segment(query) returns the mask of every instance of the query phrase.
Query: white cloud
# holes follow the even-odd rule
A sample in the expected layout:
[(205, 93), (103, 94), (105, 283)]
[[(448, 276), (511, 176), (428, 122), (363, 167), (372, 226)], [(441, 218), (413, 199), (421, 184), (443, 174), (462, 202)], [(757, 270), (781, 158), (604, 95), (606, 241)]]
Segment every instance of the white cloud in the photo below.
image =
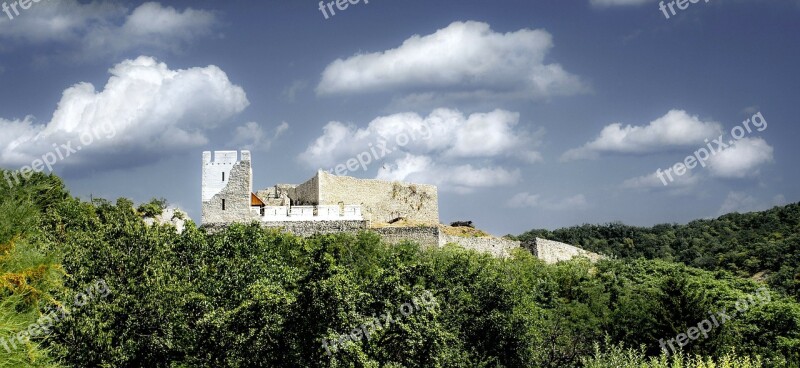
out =
[[(383, 165), (376, 175), (380, 179), (423, 182), (437, 184), (444, 190), (466, 193), (481, 188), (513, 184), (519, 180), (520, 170), (506, 170), (493, 162), (498, 159), (509, 158), (528, 163), (540, 162), (542, 158), (537, 149), (542, 131), (531, 132), (519, 126), (519, 114), (499, 109), (486, 113), (474, 113), (468, 116), (457, 110), (441, 108), (424, 117), (414, 113), (400, 113), (376, 118), (363, 128), (339, 122), (330, 122), (323, 129), (323, 134), (314, 140), (298, 158), (311, 167), (331, 169), (361, 155), (370, 155), (371, 165)], [(480, 166), (473, 166), (476, 159), (481, 161)], [(465, 165), (464, 160), (473, 160)]]
[(520, 170), (509, 170), (499, 167), (488, 167), (476, 168), (469, 164), (452, 166), (437, 164), (430, 157), (407, 154), (404, 158), (399, 159), (393, 164), (386, 164), (379, 170), (376, 178), (382, 180), (416, 182), (436, 185), (443, 190), (464, 194), (473, 192), (476, 188), (483, 188), (512, 185), (520, 181)]
[(99, 91), (90, 83), (79, 83), (65, 90), (50, 121), (39, 125), (32, 116), (14, 120), (0, 119), (0, 164), (18, 166), (30, 164), (33, 159), (53, 150), (54, 146), (72, 142), (73, 148), (80, 144), (80, 135), (91, 133), (98, 138), (89, 146), (84, 145), (79, 154), (74, 154), (58, 164), (77, 168), (100, 167), (111, 164), (115, 167), (129, 167), (207, 144), (206, 131), (219, 126), (232, 116), (242, 111), (249, 103), (243, 89), (231, 83), (225, 72), (215, 66), (173, 70), (149, 57), (142, 56), (134, 60), (125, 60), (109, 70), (111, 76), (103, 90)]
[(32, 43), (61, 42), (73, 42), (81, 39), (87, 32), (96, 27), (107, 27), (112, 20), (123, 18), (128, 11), (118, 4), (97, 1), (83, 4), (75, 0), (65, 0), (61, 1), (45, 1), (34, 4), (29, 10), (24, 10), (12, 20), (6, 16), (0, 17), (0, 37), (7, 39)]
[(315, 168), (332, 166), (363, 151), (368, 151), (385, 141), (385, 145), (390, 152), (402, 151), (422, 155), (434, 155), (443, 160), (450, 160), (466, 158), (486, 158), (511, 157), (530, 163), (541, 161), (541, 156), (536, 149), (543, 131), (530, 132), (519, 126), (519, 114), (500, 109), (487, 113), (476, 113), (466, 116), (458, 110), (440, 108), (423, 117), (415, 113), (400, 113), (376, 118), (364, 128), (358, 128), (353, 125), (334, 121), (327, 124), (323, 129), (323, 135), (317, 138), (300, 156), (300, 160)]
[(494, 32), (486, 22), (453, 22), (447, 27), (425, 36), (415, 35), (403, 42), (400, 47), (380, 52), (354, 55), (346, 59), (338, 59), (327, 66), (317, 87), (318, 94), (355, 93), (384, 90), (402, 90), (412, 93), (423, 93), (450, 94), (460, 98), (469, 97), (504, 96), (524, 98), (544, 98), (557, 95), (570, 95), (586, 91), (587, 87), (578, 77), (566, 71), (558, 64), (547, 64), (544, 59), (553, 46), (552, 37), (547, 31), (525, 29), (507, 33)]
[[(625, 180), (622, 185), (622, 188), (627, 189), (634, 189), (648, 191), (662, 189), (669, 189), (673, 190), (681, 188), (691, 188), (698, 184), (701, 180), (700, 175), (694, 175), (691, 170), (687, 170), (684, 175), (679, 176), (673, 172), (670, 173), (674, 181), (669, 181), (669, 177), (664, 174), (664, 180), (658, 177), (657, 173), (650, 174)], [(664, 181), (667, 181), (667, 185), (664, 185)]]
[(723, 178), (744, 178), (749, 176), (753, 176), (758, 174), (760, 166), (773, 161), (773, 149), (763, 138), (744, 138), (735, 142), (735, 144), (726, 149), (711, 156), (708, 162), (708, 168), (713, 176)]
[(276, 127), (271, 134), (256, 122), (249, 122), (236, 128), (234, 132), (234, 136), (231, 143), (231, 147), (238, 147), (242, 149), (254, 151), (264, 151), (269, 150), (273, 142), (289, 129), (289, 123), (283, 122)]
[(542, 199), (540, 194), (531, 194), (527, 192), (522, 192), (517, 194), (507, 201), (506, 206), (514, 208), (540, 208), (550, 210), (571, 210), (584, 209), (589, 207), (584, 195), (581, 194), (565, 198), (557, 199)]
[(705, 145), (704, 140), (716, 138), (722, 131), (721, 124), (711, 121), (703, 122), (697, 116), (693, 116), (682, 110), (671, 110), (665, 115), (651, 122), (645, 126), (636, 126), (628, 125), (624, 126), (620, 123), (614, 123), (604, 127), (597, 138), (581, 147), (569, 150), (562, 155), (562, 161), (585, 159), (595, 159), (604, 154), (645, 154), (669, 151), (682, 147), (700, 146)]
[(62, 0), (60, 1), (43, 1), (22, 12), (12, 20), (7, 17), (0, 17), (0, 39), (35, 44), (62, 44), (69, 50), (66, 54), (68, 58), (79, 61), (88, 60), (102, 56), (116, 56), (123, 52), (142, 49), (148, 49), (176, 51), (197, 38), (209, 35), (218, 22), (212, 12), (188, 8), (180, 11), (172, 7), (153, 2), (144, 3), (131, 11), (121, 5), (102, 2), (81, 3), (76, 0)]
[(651, 0), (590, 0), (590, 3), (595, 6), (605, 7), (616, 6), (623, 6), (640, 5), (653, 1)]
[(295, 80), (291, 85), (285, 88), (282, 94), (289, 102), (295, 102), (297, 95), (308, 87), (308, 82), (304, 80)]
[(733, 191), (728, 193), (728, 194), (717, 214), (718, 215), (722, 215), (734, 212), (743, 213), (766, 210), (774, 206), (786, 205), (786, 201), (784, 196), (780, 194), (773, 197), (771, 201), (762, 201), (744, 192), (735, 192)]
[[(631, 189), (647, 191), (666, 190), (673, 194), (684, 194), (691, 193), (691, 189), (695, 187), (708, 176), (717, 178), (736, 179), (758, 175), (760, 166), (773, 160), (773, 148), (760, 138), (743, 138), (727, 148), (712, 154), (706, 162), (706, 167), (709, 171), (709, 175), (701, 174), (699, 170), (703, 170), (702, 166), (698, 164), (692, 169), (686, 170), (684, 175), (677, 175), (674, 170), (667, 173), (662, 171), (662, 178), (655, 173), (625, 180), (622, 185), (622, 189)], [(665, 180), (668, 185), (664, 185)], [(670, 176), (673, 180), (669, 180)]]
[(735, 212), (745, 213), (763, 209), (757, 200), (751, 196), (741, 192), (729, 192), (726, 198), (718, 212), (719, 215)]

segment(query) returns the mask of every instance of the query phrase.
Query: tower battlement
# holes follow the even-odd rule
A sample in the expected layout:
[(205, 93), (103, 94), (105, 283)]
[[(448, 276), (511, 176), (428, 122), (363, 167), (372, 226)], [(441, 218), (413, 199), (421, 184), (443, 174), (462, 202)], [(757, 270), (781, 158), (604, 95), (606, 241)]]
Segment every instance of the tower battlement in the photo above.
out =
[(228, 164), (232, 165), (240, 161), (251, 161), (251, 155), (249, 151), (243, 150), (240, 157), (240, 151), (203, 151), (203, 165), (219, 165)]

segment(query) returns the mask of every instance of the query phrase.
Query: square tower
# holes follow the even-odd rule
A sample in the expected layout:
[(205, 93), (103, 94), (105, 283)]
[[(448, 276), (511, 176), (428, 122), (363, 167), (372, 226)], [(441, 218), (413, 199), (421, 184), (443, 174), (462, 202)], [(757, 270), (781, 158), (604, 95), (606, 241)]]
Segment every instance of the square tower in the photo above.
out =
[(252, 220), (250, 201), (252, 190), (252, 179), (251, 156), (249, 151), (221, 151), (210, 152), (205, 150), (202, 159), (202, 224), (215, 223), (246, 222)]

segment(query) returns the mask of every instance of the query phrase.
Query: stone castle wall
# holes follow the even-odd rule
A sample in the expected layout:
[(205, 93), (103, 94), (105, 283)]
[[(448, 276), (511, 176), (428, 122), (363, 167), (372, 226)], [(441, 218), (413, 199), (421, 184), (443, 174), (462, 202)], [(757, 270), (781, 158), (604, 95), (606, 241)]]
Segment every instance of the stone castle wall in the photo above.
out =
[(233, 167), (238, 161), (238, 151), (217, 151), (213, 152), (213, 158), (211, 151), (204, 151), (202, 157), (202, 202), (208, 201), (215, 195), (223, 190), (227, 183), (225, 179), (230, 178), (230, 172)]
[(339, 220), (335, 221), (296, 221), (286, 222), (282, 221), (262, 222), (262, 226), (272, 228), (280, 228), (284, 231), (298, 236), (307, 237), (317, 234), (346, 233), (357, 233), (365, 230), (369, 227), (367, 221), (359, 220)]
[(225, 179), (225, 186), (209, 200), (202, 203), (202, 224), (220, 223), (249, 222), (257, 219), (257, 216), (251, 212), (250, 195), (252, 188), (252, 174), (249, 153), (243, 152), (242, 160), (233, 165)]
[(397, 218), (402, 217), (408, 221), (416, 224), (439, 225), (438, 198), (437, 188), (433, 185), (413, 184), (376, 180), (369, 180), (343, 176), (336, 176), (320, 170), (317, 175), (319, 186), (319, 205), (358, 204), (362, 206), (362, 212), (366, 220), (385, 223)]
[(531, 251), (537, 258), (541, 259), (547, 263), (555, 263), (559, 261), (568, 260), (578, 256), (587, 257), (590, 261), (595, 262), (605, 258), (598, 254), (590, 252), (574, 246), (559, 242), (539, 238), (535, 238), (534, 242), (525, 243), (521, 245)]
[[(585, 257), (594, 262), (601, 260), (604, 256), (563, 243), (537, 238), (533, 241), (524, 243), (507, 239), (490, 237), (462, 237), (443, 233), (439, 227), (431, 226), (369, 228), (369, 221), (305, 221), (283, 222), (259, 222), (264, 227), (281, 229), (286, 232), (299, 236), (306, 237), (318, 234), (347, 233), (356, 234), (362, 231), (368, 231), (376, 233), (388, 244), (398, 244), (405, 241), (410, 241), (418, 244), (423, 247), (442, 247), (448, 244), (456, 244), (466, 249), (489, 254), (495, 257), (504, 258), (509, 257), (513, 249), (522, 248), (529, 250), (533, 255), (549, 264), (570, 260), (575, 257)], [(211, 233), (216, 232), (229, 225), (218, 223), (203, 226)]]
[[(259, 214), (251, 210), (252, 177), (251, 158), (249, 151), (242, 151), (240, 160), (236, 161), (237, 151), (217, 151), (212, 162), (210, 152), (203, 152), (203, 185), (202, 222), (209, 231), (215, 231), (233, 223), (248, 223), (259, 220), (262, 226), (282, 229), (287, 232), (304, 237), (316, 234), (341, 233), (355, 233), (368, 230), (378, 233), (387, 243), (394, 244), (407, 240), (429, 247), (441, 247), (449, 243), (454, 243), (468, 249), (491, 254), (497, 257), (508, 257), (512, 249), (523, 247), (547, 263), (554, 263), (582, 255), (593, 261), (601, 260), (602, 256), (567, 244), (538, 238), (531, 242), (522, 243), (495, 237), (464, 237), (445, 234), (439, 226), (438, 199), (437, 189), (434, 185), (413, 184), (339, 176), (320, 171), (311, 179), (300, 185), (279, 185), (259, 192), (268, 202), (283, 205), (291, 199), (292, 205), (360, 205), (365, 220), (299, 221), (261, 221)], [(410, 223), (420, 226), (369, 228), (370, 221), (385, 223), (397, 218), (403, 218)]]
[(319, 176), (315, 175), (313, 178), (302, 184), (296, 186), (290, 195), (292, 200), (292, 205), (319, 205), (319, 199), (321, 191), (320, 186)]
[(504, 258), (511, 256), (511, 250), (520, 248), (520, 242), (501, 238), (489, 237), (464, 237), (446, 234), (442, 233), (440, 236), (440, 246), (450, 243), (455, 243), (467, 249), (474, 250), (483, 253), (488, 253), (496, 257)]
[(395, 227), (375, 228), (370, 230), (380, 235), (383, 240), (390, 244), (398, 244), (404, 241), (411, 241), (425, 247), (436, 247), (440, 246), (440, 228), (432, 226), (428, 227), (425, 227)]

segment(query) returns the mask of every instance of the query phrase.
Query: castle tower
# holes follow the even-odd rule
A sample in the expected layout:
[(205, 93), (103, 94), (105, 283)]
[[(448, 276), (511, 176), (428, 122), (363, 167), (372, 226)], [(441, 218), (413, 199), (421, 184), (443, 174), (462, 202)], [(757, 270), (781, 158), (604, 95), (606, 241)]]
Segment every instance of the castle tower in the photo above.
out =
[(202, 161), (202, 224), (244, 222), (255, 220), (255, 216), (251, 211), (252, 175), (251, 156), (249, 151), (241, 151), (241, 158), (238, 151), (218, 151), (212, 152), (204, 151)]

